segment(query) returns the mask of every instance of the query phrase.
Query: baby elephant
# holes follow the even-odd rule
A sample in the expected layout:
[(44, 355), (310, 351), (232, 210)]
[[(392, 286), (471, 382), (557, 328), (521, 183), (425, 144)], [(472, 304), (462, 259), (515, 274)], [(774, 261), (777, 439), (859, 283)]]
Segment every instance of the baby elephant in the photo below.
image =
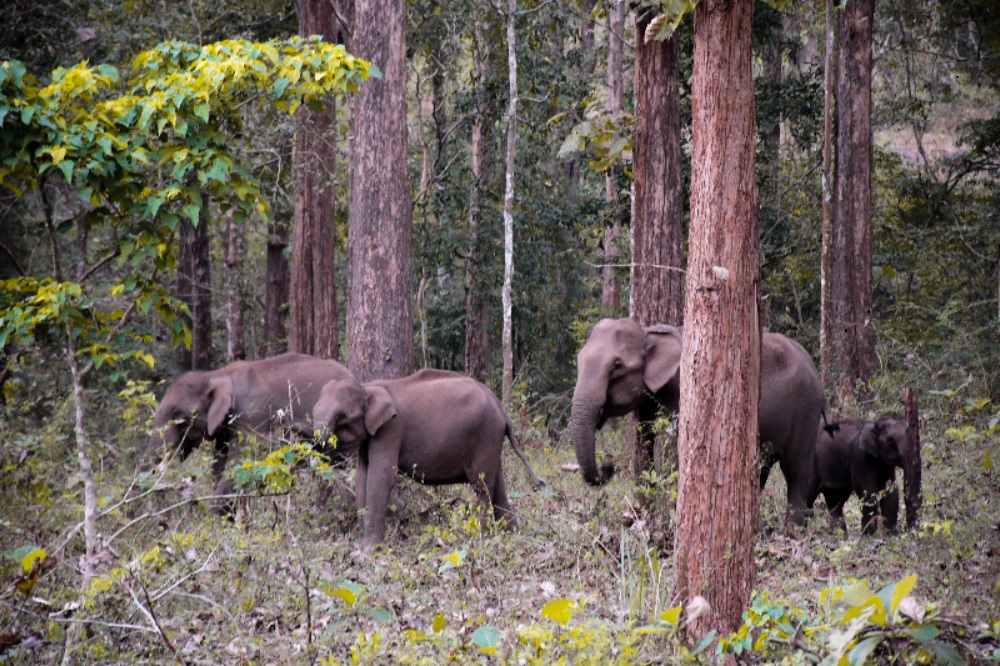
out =
[(455, 373), (437, 370), (423, 370), (404, 378), (360, 383), (351, 378), (334, 380), (324, 386), (314, 410), (314, 424), (336, 435), (338, 451), (345, 454), (357, 451), (356, 499), (358, 509), (364, 509), (364, 544), (369, 546), (384, 539), (387, 502), (398, 473), (404, 473), (421, 483), (439, 485), (465, 482), (471, 484), (481, 504), (484, 522), (491, 505), (496, 519), (505, 518), (511, 527), (516, 523), (507, 497), (501, 465), (501, 452), (505, 435), (527, 469), (536, 489), (542, 485), (518, 447), (512, 428), (495, 395), (480, 382)]
[(819, 485), (829, 510), (832, 529), (840, 528), (847, 531), (843, 513), (844, 504), (853, 491), (862, 501), (862, 529), (864, 534), (873, 534), (877, 528), (876, 516), (881, 514), (886, 528), (892, 532), (896, 529), (899, 504), (899, 493), (895, 483), (895, 467), (904, 467), (907, 443), (905, 422), (899, 416), (885, 416), (874, 422), (855, 419), (841, 420), (832, 434), (821, 427), (818, 433), (816, 450)]

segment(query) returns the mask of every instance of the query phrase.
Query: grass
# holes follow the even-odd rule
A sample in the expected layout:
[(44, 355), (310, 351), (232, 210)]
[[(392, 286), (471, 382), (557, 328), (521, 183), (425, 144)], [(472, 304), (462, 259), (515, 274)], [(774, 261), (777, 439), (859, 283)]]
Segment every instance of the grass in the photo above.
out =
[[(100, 521), (105, 540), (132, 521), (100, 554), (96, 583), (78, 608), (80, 536), (65, 537), (81, 518), (80, 486), (72, 475), (74, 461), (56, 427), (38, 432), (34, 440), (17, 439), (9, 418), (0, 474), (0, 552), (6, 553), (0, 597), (0, 636), (18, 645), (0, 649), (0, 663), (52, 663), (60, 658), (68, 625), (83, 624), (73, 653), (74, 663), (391, 663), (550, 663), (564, 657), (568, 663), (674, 663), (692, 648), (671, 631), (633, 634), (679, 603), (672, 590), (672, 557), (650, 545), (651, 513), (638, 508), (634, 480), (623, 475), (599, 490), (585, 486), (578, 473), (559, 468), (573, 461), (573, 450), (541, 441), (530, 427), (520, 429), (530, 462), (549, 485), (532, 493), (523, 467), (508, 449), (503, 460), (508, 488), (521, 525), (516, 533), (478, 524), (471, 490), (462, 486), (429, 488), (401, 480), (398, 495), (404, 507), (390, 520), (386, 543), (372, 554), (360, 550), (352, 499), (343, 491), (322, 500), (322, 479), (301, 469), (290, 493), (242, 500), (236, 523), (218, 519), (204, 503), (184, 501), (211, 493), (208, 448), (167, 472), (161, 490), (111, 512)], [(777, 468), (762, 496), (755, 588), (808, 613), (817, 613), (820, 590), (857, 578), (866, 578), (874, 589), (917, 574), (916, 599), (937, 605), (941, 621), (966, 658), (997, 658), (998, 594), (998, 480), (988, 461), (996, 457), (996, 441), (983, 436), (989, 410), (968, 412), (958, 397), (936, 397), (924, 411), (924, 506), (921, 529), (896, 535), (859, 536), (860, 517), (856, 499), (847, 508), (850, 535), (829, 533), (822, 503), (801, 535), (783, 533), (784, 485)], [(110, 444), (97, 444), (103, 459), (100, 486), (106, 508), (121, 499), (132, 475), (124, 457), (114, 460)], [(46, 565), (27, 595), (13, 584), (24, 573), (13, 551), (27, 545), (46, 549)], [(622, 461), (623, 423), (599, 435), (599, 450)], [(114, 442), (139, 441), (139, 424), (121, 430)], [(652, 506), (668, 511), (665, 493)], [(711, 648), (699, 657), (712, 662), (715, 654)]]

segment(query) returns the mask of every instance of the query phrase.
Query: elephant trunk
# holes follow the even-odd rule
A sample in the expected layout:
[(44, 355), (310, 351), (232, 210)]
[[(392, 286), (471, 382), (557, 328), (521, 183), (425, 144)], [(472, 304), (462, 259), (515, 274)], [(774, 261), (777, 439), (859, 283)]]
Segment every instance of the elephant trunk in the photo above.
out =
[(610, 481), (616, 471), (613, 464), (605, 463), (599, 470), (596, 463), (595, 444), (595, 436), (604, 402), (603, 392), (587, 390), (578, 383), (573, 398), (569, 432), (575, 450), (576, 458), (585, 481), (592, 486), (601, 486)]

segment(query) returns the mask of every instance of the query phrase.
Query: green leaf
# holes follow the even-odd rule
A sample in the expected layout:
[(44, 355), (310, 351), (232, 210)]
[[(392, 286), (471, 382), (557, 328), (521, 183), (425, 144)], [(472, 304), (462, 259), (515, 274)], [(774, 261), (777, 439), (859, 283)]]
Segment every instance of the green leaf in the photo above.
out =
[(181, 213), (189, 219), (194, 226), (198, 226), (201, 209), (201, 206), (196, 203), (189, 203), (181, 207)]
[(545, 604), (541, 611), (542, 618), (547, 618), (564, 625), (582, 608), (583, 604), (575, 600), (560, 598)]
[(471, 639), (475, 645), (481, 649), (495, 649), (499, 644), (501, 637), (500, 631), (495, 627), (491, 625), (482, 625), (471, 634)]
[(926, 642), (935, 638), (940, 634), (940, 630), (934, 625), (925, 624), (923, 625), (912, 625), (907, 627), (903, 632), (918, 642)]
[(272, 86), (271, 90), (275, 98), (279, 98), (283, 96), (285, 91), (290, 84), (290, 82), (286, 77), (282, 77), (277, 79)]
[(865, 638), (858, 642), (850, 651), (848, 655), (848, 661), (851, 666), (863, 666), (871, 653), (877, 647), (884, 637), (880, 632), (879, 634)]
[(716, 630), (713, 629), (704, 636), (692, 647), (692, 655), (698, 655), (710, 646), (715, 639), (717, 634)]
[(209, 103), (205, 102), (195, 106), (193, 111), (196, 117), (197, 117), (205, 123), (209, 123), (210, 113), (210, 107)]
[(367, 614), (377, 621), (383, 624), (390, 624), (393, 618), (391, 613), (386, 609), (367, 609)]
[(946, 664), (950, 666), (964, 666), (965, 662), (952, 645), (940, 642), (934, 644), (934, 652), (938, 662)]
[(74, 160), (62, 160), (57, 166), (63, 174), (65, 178), (67, 183), (72, 183), (72, 178), (75, 165)]

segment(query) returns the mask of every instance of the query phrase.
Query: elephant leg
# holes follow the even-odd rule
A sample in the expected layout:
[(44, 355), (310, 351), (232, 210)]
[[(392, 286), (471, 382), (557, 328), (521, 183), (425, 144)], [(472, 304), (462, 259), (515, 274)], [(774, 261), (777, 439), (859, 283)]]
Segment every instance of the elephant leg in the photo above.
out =
[(396, 465), (382, 461), (378, 461), (370, 458), (366, 478), (366, 499), (364, 519), (366, 528), (363, 543), (367, 548), (384, 540), (385, 532), (386, 513), (390, 493), (397, 479)]
[(799, 474), (789, 468), (785, 461), (779, 461), (782, 472), (786, 479), (787, 491), (787, 508), (786, 525), (801, 527), (806, 524), (807, 505), (813, 491), (813, 485), (811, 479)]
[(235, 502), (233, 498), (225, 498), (220, 496), (235, 494), (235, 485), (233, 480), (223, 475), (231, 457), (236, 457), (237, 447), (232, 445), (229, 436), (222, 434), (217, 437), (214, 442), (214, 453), (212, 467), (214, 486), (213, 495), (217, 496), (211, 503), (212, 511), (219, 515), (227, 515), (232, 516), (235, 512)]
[(367, 448), (365, 445), (359, 452), (357, 458), (357, 464), (355, 478), (355, 493), (356, 507), (359, 512), (363, 511), (366, 506), (367, 497), (366, 493), (368, 469), (369, 465)]
[(842, 530), (847, 534), (847, 527), (843, 512), (847, 500), (850, 496), (850, 491), (836, 490), (823, 490), (823, 495), (828, 508), (830, 527), (831, 531)]
[(760, 465), (760, 477), (759, 486), (762, 491), (765, 488), (769, 475), (771, 469), (777, 461), (777, 457), (773, 455), (766, 455), (762, 457)]
[(491, 493), (494, 515), (495, 520), (500, 521), (501, 519), (505, 520), (508, 529), (514, 529), (518, 523), (515, 515), (511, 509), (505, 486), (505, 482), (502, 470), (497, 472), (493, 488)]
[(897, 528), (899, 505), (899, 492), (894, 480), (884, 491), (880, 503), (880, 512), (882, 516), (886, 530), (890, 532), (895, 532)]

